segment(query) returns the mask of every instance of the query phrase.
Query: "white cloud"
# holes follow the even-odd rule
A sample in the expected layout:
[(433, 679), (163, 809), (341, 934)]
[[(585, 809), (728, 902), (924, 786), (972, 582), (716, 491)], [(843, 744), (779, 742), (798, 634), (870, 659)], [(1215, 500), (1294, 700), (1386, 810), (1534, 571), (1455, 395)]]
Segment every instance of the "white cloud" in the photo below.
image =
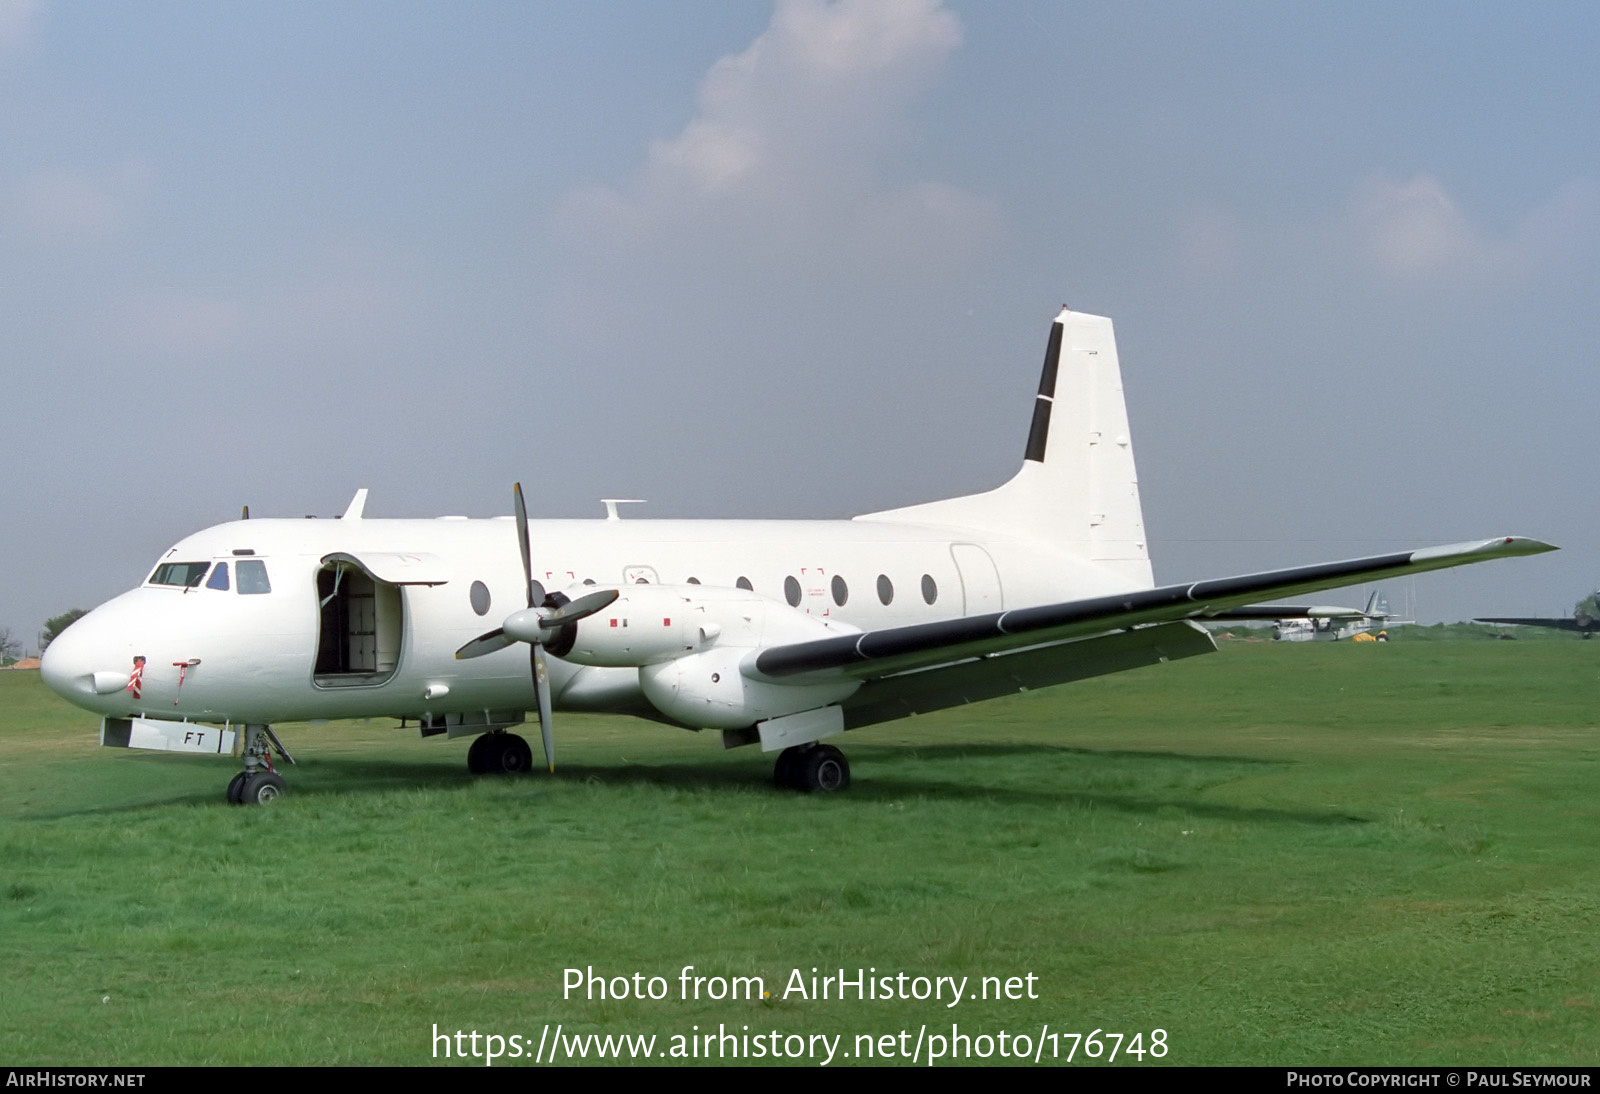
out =
[(1346, 223), (1370, 268), (1386, 279), (1415, 283), (1511, 278), (1540, 274), (1577, 252), (1600, 224), (1600, 196), (1589, 182), (1570, 182), (1544, 203), (1523, 215), (1509, 231), (1496, 235), (1476, 225), (1439, 180), (1423, 172), (1404, 182), (1385, 175), (1371, 175), (1357, 184)]
[(226, 360), (235, 363), (277, 355), (305, 363), (332, 359), (344, 362), (365, 361), (374, 347), (386, 347), (409, 336), (419, 310), (413, 271), (392, 259), (343, 244), (331, 248), (284, 283), (257, 291), (218, 293), (179, 288), (141, 289), (127, 292), (110, 308), (109, 337), (121, 352), (176, 361)]
[(15, 47), (25, 40), (29, 30), (29, 25), (42, 5), (36, 0), (0, 0), (0, 51), (8, 50)]
[(744, 50), (716, 61), (700, 85), (696, 114), (676, 137), (654, 143), (636, 180), (621, 189), (596, 188), (573, 195), (561, 212), (563, 232), (581, 248), (607, 247), (636, 258), (639, 244), (687, 234), (703, 241), (709, 231), (723, 253), (832, 252), (960, 250), (998, 227), (999, 217), (990, 203), (946, 184), (892, 179), (891, 154), (908, 136), (905, 108), (930, 84), (961, 39), (960, 22), (934, 0), (781, 0), (766, 31)]
[(92, 239), (105, 236), (123, 227), (131, 214), (143, 201), (148, 191), (150, 170), (139, 162), (128, 162), (114, 169), (99, 173), (75, 171), (37, 171), (23, 179), (15, 193), (14, 210), (16, 218), (28, 229), (39, 235), (73, 239)]
[(115, 307), (112, 322), (114, 335), (119, 345), (167, 357), (192, 358), (220, 354), (234, 346), (246, 325), (246, 307), (235, 301), (182, 290), (158, 289), (131, 292)]
[(1444, 273), (1487, 269), (1498, 261), (1491, 246), (1483, 239), (1442, 185), (1430, 175), (1419, 174), (1404, 183), (1382, 175), (1369, 176), (1358, 184), (1352, 203), (1349, 222), (1368, 260), (1381, 275), (1398, 279), (1421, 279)]

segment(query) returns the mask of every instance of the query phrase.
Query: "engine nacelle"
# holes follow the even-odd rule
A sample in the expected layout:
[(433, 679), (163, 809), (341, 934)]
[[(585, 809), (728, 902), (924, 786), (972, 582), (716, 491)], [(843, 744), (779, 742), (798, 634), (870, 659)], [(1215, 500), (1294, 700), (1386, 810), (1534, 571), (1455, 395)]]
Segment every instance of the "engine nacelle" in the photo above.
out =
[(635, 585), (618, 587), (619, 596), (612, 604), (572, 625), (571, 641), (548, 645), (551, 653), (576, 664), (600, 667), (642, 667), (660, 664), (709, 649), (735, 647), (743, 651), (764, 646), (859, 632), (859, 628), (813, 617), (749, 590), (691, 585)]
[(741, 662), (752, 652), (748, 649), (719, 647), (639, 669), (639, 679), (644, 696), (662, 713), (683, 725), (709, 729), (742, 729), (764, 720), (818, 708), (845, 699), (860, 687), (861, 680), (841, 677), (818, 683), (800, 684), (774, 683), (747, 677), (740, 670)]
[(860, 632), (855, 626), (812, 616), (749, 590), (695, 585), (635, 585), (618, 587), (619, 596), (612, 604), (571, 626), (571, 645), (549, 648), (563, 660), (591, 667), (638, 667), (641, 690), (652, 705), (672, 720), (697, 728), (734, 729), (839, 701), (859, 688), (859, 680), (838, 678), (821, 683), (778, 683), (744, 675), (740, 664), (763, 647)]

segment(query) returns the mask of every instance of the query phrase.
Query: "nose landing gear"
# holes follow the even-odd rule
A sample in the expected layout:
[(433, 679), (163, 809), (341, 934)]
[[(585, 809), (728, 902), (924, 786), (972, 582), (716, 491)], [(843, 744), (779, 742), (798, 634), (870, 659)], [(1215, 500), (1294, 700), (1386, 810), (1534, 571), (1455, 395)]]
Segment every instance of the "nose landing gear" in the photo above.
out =
[(233, 777), (227, 788), (227, 799), (230, 804), (249, 805), (265, 805), (275, 800), (286, 792), (286, 781), (272, 769), (271, 754), (274, 747), (291, 766), (295, 761), (269, 727), (263, 724), (248, 724), (243, 727), (243, 757), (245, 769)]

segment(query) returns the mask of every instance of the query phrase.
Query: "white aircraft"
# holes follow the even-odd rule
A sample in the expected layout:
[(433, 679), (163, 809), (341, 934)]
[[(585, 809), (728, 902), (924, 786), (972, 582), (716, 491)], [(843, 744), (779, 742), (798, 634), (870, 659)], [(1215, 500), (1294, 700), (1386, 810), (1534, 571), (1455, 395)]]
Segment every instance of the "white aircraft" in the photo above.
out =
[(1378, 632), (1374, 640), (1387, 641), (1386, 626), (1390, 624), (1391, 616), (1388, 603), (1376, 589), (1371, 595), (1364, 610), (1338, 607), (1316, 606), (1282, 609), (1288, 614), (1274, 621), (1273, 639), (1290, 642), (1337, 641)]
[(475, 736), (466, 758), (471, 772), (519, 772), (532, 766), (532, 748), (509, 729), (537, 709), (546, 762), (553, 769), (552, 709), (623, 712), (692, 729), (719, 729), (725, 748), (753, 744), (775, 752), (778, 785), (828, 791), (849, 785), (848, 762), (827, 740), (863, 726), (1010, 693), (1215, 651), (1199, 620), (1250, 613), (1277, 619), (1284, 609), (1247, 607), (1260, 599), (1555, 549), (1536, 540), (1500, 538), (1215, 580), (1154, 587), (1111, 321), (1064, 309), (1052, 326), (1022, 468), (997, 490), (836, 521), (622, 520), (613, 501), (604, 520), (528, 522), (519, 486), (511, 519), (364, 520), (365, 489), (339, 519), (248, 519), (215, 526), (180, 541), (160, 558), (145, 582), (78, 620), (48, 646), (41, 674), (55, 692), (102, 717), (102, 744), (242, 754), (243, 769), (228, 786), (229, 801), (263, 803), (285, 788), (272, 763), (274, 723), (385, 716), (416, 722), (424, 735)]

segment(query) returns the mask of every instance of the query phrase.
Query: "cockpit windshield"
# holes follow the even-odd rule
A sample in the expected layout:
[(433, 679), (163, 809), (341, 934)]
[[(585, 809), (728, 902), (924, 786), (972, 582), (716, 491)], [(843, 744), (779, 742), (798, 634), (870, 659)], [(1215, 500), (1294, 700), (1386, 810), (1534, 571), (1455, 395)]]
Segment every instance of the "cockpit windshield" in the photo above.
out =
[[(198, 589), (204, 580), (206, 588), (225, 592), (230, 590), (229, 562), (219, 561), (214, 566), (209, 562), (165, 562), (158, 565), (148, 580), (148, 584)], [(271, 593), (271, 586), (265, 562), (259, 559), (238, 559), (234, 565), (237, 593), (246, 595)]]
[(240, 559), (236, 565), (239, 594), (263, 594), (272, 592), (264, 561), (253, 559)]
[(148, 580), (148, 584), (186, 587), (198, 587), (212, 564), (208, 561), (203, 562), (165, 562), (158, 565)]

